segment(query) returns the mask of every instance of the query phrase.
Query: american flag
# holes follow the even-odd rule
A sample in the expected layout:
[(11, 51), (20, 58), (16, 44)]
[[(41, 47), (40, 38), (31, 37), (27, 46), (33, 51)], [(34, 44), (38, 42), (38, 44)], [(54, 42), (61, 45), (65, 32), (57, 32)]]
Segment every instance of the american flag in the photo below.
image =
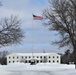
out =
[(33, 15), (33, 20), (42, 20), (43, 18), (44, 17), (40, 16)]

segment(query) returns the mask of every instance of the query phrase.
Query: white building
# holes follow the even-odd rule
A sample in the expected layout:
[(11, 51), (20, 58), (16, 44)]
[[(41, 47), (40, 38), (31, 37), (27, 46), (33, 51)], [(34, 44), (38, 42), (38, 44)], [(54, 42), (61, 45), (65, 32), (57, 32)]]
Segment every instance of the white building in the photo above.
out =
[(16, 62), (20, 62), (29, 63), (33, 61), (36, 63), (47, 63), (45, 62), (50, 63), (60, 63), (61, 59), (60, 57), (62, 56), (56, 53), (34, 53), (32, 57), (32, 53), (13, 53), (8, 55), (7, 56), (7, 64)]

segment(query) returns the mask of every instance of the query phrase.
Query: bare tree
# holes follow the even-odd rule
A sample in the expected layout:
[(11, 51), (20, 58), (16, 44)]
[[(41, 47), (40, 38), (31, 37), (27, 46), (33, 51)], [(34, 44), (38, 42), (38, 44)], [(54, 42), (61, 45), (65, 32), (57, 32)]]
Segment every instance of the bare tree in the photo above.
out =
[(76, 0), (49, 0), (50, 6), (49, 8), (44, 10), (43, 13), (44, 17), (49, 21), (46, 23), (46, 25), (50, 25), (50, 30), (53, 31), (57, 31), (61, 37), (60, 40), (54, 42), (54, 44), (60, 45), (58, 46), (61, 47), (65, 47), (66, 46), (70, 48), (70, 47), (73, 48), (74, 57), (74, 61), (76, 65)]
[(71, 55), (70, 50), (66, 50), (65, 52), (61, 57), (62, 63), (70, 64), (69, 63), (71, 62), (70, 59), (71, 61), (70, 56)]
[(3, 51), (1, 52), (0, 53), (0, 64), (5, 65), (7, 64), (7, 60), (6, 56), (10, 53), (7, 51)]
[(23, 33), (20, 27), (21, 22), (20, 19), (19, 20), (17, 16), (12, 16), (9, 18), (5, 18), (0, 21), (0, 47), (14, 44), (20, 43), (23, 36)]

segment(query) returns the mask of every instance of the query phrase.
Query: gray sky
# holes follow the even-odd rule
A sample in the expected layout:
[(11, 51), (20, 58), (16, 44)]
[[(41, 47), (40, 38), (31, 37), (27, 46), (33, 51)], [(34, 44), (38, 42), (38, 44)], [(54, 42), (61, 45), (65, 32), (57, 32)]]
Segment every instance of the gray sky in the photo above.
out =
[[(0, 18), (6, 17), (10, 17), (12, 15), (18, 15), (19, 17), (22, 21), (21, 27), (25, 35), (25, 37), (22, 42), (21, 44), (9, 46), (8, 47), (4, 47), (0, 48), (1, 51), (6, 50), (12, 52), (32, 52), (32, 46), (33, 44), (33, 48), (34, 52), (43, 52), (44, 49), (46, 53), (47, 52), (58, 52), (60, 53), (64, 51), (63, 49), (58, 49), (58, 47), (54, 45), (51, 45), (51, 42), (57, 39), (58, 39), (57, 35), (53, 35), (55, 34), (54, 32), (50, 32), (48, 29), (48, 27), (46, 27), (43, 25), (44, 21), (43, 19), (42, 21), (40, 20), (41, 21), (37, 20), (38, 21), (34, 20), (33, 19), (32, 13), (36, 15), (41, 16), (42, 12), (42, 10), (48, 7), (49, 6), (48, 1), (49, 0), (1, 0), (3, 5), (0, 9)], [(32, 24), (33, 25), (33, 29), (32, 26)], [(33, 42), (32, 40), (33, 37)], [(32, 23), (33, 20), (33, 24)]]

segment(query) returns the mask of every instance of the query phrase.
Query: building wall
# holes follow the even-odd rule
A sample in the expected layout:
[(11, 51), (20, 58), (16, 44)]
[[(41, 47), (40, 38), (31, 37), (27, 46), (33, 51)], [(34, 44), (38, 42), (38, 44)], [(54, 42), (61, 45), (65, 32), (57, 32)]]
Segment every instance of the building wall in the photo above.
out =
[(15, 54), (10, 54), (12, 55), (8, 55), (7, 58), (7, 65), (9, 63), (20, 62), (20, 58), (21, 60), (20, 56), (18, 56)]
[(56, 54), (51, 54), (47, 56), (47, 62), (52, 63), (60, 63), (61, 60), (60, 55)]
[[(40, 55), (36, 56), (38, 55), (35, 56), (34, 54), (33, 59), (34, 59), (36, 63), (47, 63), (45, 62), (52, 63), (60, 63), (61, 60), (60, 55), (55, 53), (56, 54), (50, 54), (46, 55), (46, 53), (44, 55)], [(15, 53), (13, 53), (7, 56), (7, 64), (11, 63), (18, 62), (30, 63), (32, 59), (32, 56), (30, 55), (26, 56), (28, 55), (18, 55)]]

